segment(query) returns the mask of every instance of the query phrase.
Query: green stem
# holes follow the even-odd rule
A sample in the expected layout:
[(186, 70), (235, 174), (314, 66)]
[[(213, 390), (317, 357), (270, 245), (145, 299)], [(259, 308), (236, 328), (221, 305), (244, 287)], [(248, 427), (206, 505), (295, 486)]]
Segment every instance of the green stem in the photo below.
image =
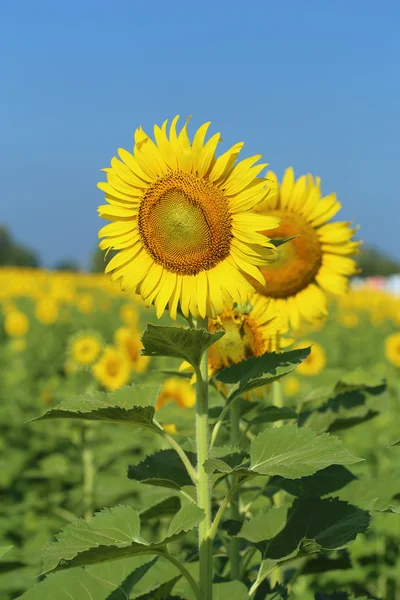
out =
[(194, 485), (196, 485), (198, 478), (197, 472), (190, 462), (185, 452), (181, 447), (171, 436), (164, 432), (162, 436), (178, 454), (186, 468), (187, 471)]
[(180, 561), (176, 560), (172, 555), (167, 552), (162, 552), (158, 552), (159, 556), (163, 557), (173, 564), (181, 573), (185, 577), (189, 584), (195, 596), (196, 600), (203, 600), (203, 597), (197, 584), (192, 576), (189, 572)]
[[(274, 381), (272, 384), (272, 393), (273, 405), (282, 408), (284, 404), (282, 385), (281, 381)], [(271, 581), (271, 587), (274, 587), (276, 584), (281, 583), (283, 574), (281, 567), (275, 567), (272, 572)], [(273, 499), (275, 506), (280, 507), (283, 503), (283, 494), (282, 489), (275, 494)], [(280, 427), (282, 423), (278, 421), (274, 423), (273, 427)]]
[(84, 518), (86, 520), (93, 518), (93, 501), (94, 479), (95, 472), (93, 451), (88, 443), (88, 439), (90, 430), (85, 424), (82, 428), (82, 455), (83, 477), (83, 496)]
[(209, 536), (213, 539), (217, 532), (219, 524), (226, 509), (230, 503), (232, 499), (243, 484), (248, 478), (246, 477), (236, 483), (234, 487), (232, 487), (227, 495), (222, 502), (219, 508), (209, 531)]
[[(200, 367), (196, 369), (196, 434), (198, 467), (197, 498), (199, 507), (204, 510), (205, 517), (199, 526), (199, 551), (200, 571), (199, 575), (200, 587), (203, 596), (203, 600), (212, 600), (212, 540), (208, 533), (211, 526), (211, 478), (206, 472), (203, 465), (208, 460), (209, 452), (208, 409), (208, 353), (206, 350), (203, 355), (201, 360)], [(208, 329), (208, 318), (202, 319), (197, 319), (197, 327), (203, 329)]]
[[(235, 447), (239, 444), (240, 436), (240, 406), (239, 402), (233, 402), (230, 409), (230, 440), (231, 446)], [(232, 537), (229, 544), (230, 570), (230, 574), (231, 580), (238, 580), (240, 576), (240, 564), (239, 539), (235, 537)], [(230, 503), (230, 515), (232, 520), (236, 521), (240, 521), (239, 494), (239, 489), (231, 496)], [(238, 475), (231, 476), (231, 484), (232, 488), (235, 488), (239, 480)]]

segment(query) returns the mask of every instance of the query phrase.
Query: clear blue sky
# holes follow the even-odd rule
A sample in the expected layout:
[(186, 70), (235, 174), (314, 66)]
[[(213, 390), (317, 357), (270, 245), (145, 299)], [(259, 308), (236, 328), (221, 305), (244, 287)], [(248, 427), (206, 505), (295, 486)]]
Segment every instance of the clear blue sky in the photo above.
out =
[(140, 123), (150, 133), (153, 124), (175, 115), (193, 115), (191, 132), (205, 120), (212, 120), (213, 133), (221, 130), (225, 147), (237, 141), (245, 141), (245, 155), (261, 153), (279, 175), (291, 164), (297, 175), (308, 172), (321, 176), (323, 192), (336, 191), (343, 205), (341, 217), (358, 221), (363, 239), (400, 258), (398, 235), (400, 216), (398, 184), (400, 124), (400, 39), (399, 35), (400, 5), (396, 0), (378, 3), (367, 0), (205, 0), (198, 2), (167, 0), (79, 0), (60, 1), (5, 0), (1, 3), (0, 42), (1, 91), (0, 98), (1, 146), (1, 182), (0, 221), (8, 224), (16, 238), (36, 248), (48, 266), (63, 257), (73, 257), (84, 263), (97, 242), (97, 207), (103, 200), (96, 184), (118, 147), (132, 148), (132, 132)]

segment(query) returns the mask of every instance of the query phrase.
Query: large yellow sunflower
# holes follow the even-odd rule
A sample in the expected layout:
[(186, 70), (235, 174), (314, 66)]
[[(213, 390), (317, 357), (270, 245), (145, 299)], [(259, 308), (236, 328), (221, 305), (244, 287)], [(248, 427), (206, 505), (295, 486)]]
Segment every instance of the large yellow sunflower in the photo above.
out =
[(147, 306), (154, 302), (158, 318), (168, 305), (172, 318), (176, 318), (178, 303), (185, 316), (214, 316), (223, 312), (225, 302), (245, 304), (248, 294), (255, 290), (245, 276), (250, 276), (261, 285), (264, 280), (258, 267), (268, 263), (277, 252), (268, 237), (258, 232), (273, 229), (280, 223), (277, 216), (257, 215), (249, 211), (269, 194), (265, 179), (257, 177), (266, 165), (256, 163), (262, 156), (257, 155), (235, 163), (243, 143), (236, 144), (216, 159), (215, 153), (221, 134), (215, 134), (205, 143), (205, 137), (210, 123), (206, 123), (197, 130), (191, 144), (187, 131), (188, 120), (178, 134), (176, 128), (178, 117), (174, 117), (168, 133), (166, 120), (161, 127), (154, 126), (154, 141), (140, 128), (135, 131), (133, 154), (121, 149), (117, 150), (122, 162), (115, 157), (111, 160), (111, 168), (106, 169), (107, 181), (98, 184), (109, 204), (99, 207), (99, 215), (113, 222), (100, 230), (99, 237), (105, 238), (100, 244), (100, 249), (113, 249), (118, 251), (106, 266), (106, 272), (112, 272), (112, 280), (121, 279), (122, 290), (131, 289), (139, 293)]
[(312, 322), (327, 314), (326, 293), (341, 295), (347, 291), (348, 278), (357, 271), (355, 261), (349, 257), (357, 253), (360, 242), (353, 241), (352, 237), (356, 230), (349, 222), (329, 222), (342, 207), (333, 193), (321, 198), (320, 178), (313, 179), (311, 175), (304, 175), (295, 182), (293, 168), (288, 168), (285, 173), (280, 188), (275, 174), (271, 172), (267, 174), (271, 187), (276, 192), (270, 194), (255, 210), (281, 219), (279, 227), (273, 230), (265, 230), (267, 237), (281, 239), (296, 236), (296, 238), (280, 246), (277, 260), (260, 268), (265, 280), (265, 286), (251, 279), (258, 293), (270, 298), (275, 309), (293, 328), (298, 329), (302, 319)]

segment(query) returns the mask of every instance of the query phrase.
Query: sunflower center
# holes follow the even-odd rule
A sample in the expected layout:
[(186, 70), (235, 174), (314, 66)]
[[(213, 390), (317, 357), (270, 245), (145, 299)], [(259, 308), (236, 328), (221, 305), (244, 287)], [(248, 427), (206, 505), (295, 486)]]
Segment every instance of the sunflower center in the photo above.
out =
[(281, 239), (297, 235), (298, 237), (278, 247), (278, 257), (274, 262), (260, 268), (266, 282), (265, 288), (256, 282), (251, 281), (261, 295), (276, 298), (286, 298), (296, 294), (313, 282), (322, 264), (322, 249), (316, 230), (300, 215), (277, 210), (269, 214), (281, 217), (281, 222), (278, 228), (263, 232), (272, 239)]
[(209, 360), (213, 372), (216, 372), (234, 363), (237, 363), (252, 356), (259, 356), (265, 351), (263, 338), (256, 322), (247, 315), (243, 315), (239, 313), (221, 315), (217, 321), (211, 321), (209, 327), (211, 331), (223, 330), (226, 334), (209, 349)]
[(209, 182), (196, 176), (178, 171), (169, 174), (159, 179), (149, 187), (140, 206), (138, 220), (139, 231), (144, 245), (149, 253), (156, 262), (171, 271), (183, 275), (194, 275), (202, 271), (212, 268), (229, 255), (231, 238), (231, 224), (227, 200), (220, 189)]
[(117, 376), (117, 375), (119, 371), (119, 362), (116, 360), (109, 360), (107, 364), (107, 371), (109, 375), (109, 376), (113, 377)]

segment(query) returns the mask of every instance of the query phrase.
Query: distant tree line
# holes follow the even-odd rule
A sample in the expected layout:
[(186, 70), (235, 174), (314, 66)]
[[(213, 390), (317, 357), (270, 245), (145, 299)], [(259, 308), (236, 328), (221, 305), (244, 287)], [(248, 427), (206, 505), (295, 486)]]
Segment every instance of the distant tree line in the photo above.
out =
[[(0, 224), (0, 266), (8, 266), (31, 267), (36, 268), (41, 266), (38, 254), (33, 250), (17, 242), (10, 233), (6, 226)], [(359, 267), (362, 271), (360, 277), (383, 276), (388, 276), (394, 274), (400, 274), (400, 261), (390, 257), (374, 247), (362, 246), (360, 253), (357, 257), (357, 262)], [(90, 261), (89, 270), (92, 272), (103, 272), (106, 265), (116, 253), (110, 252), (108, 254), (96, 247), (93, 252)], [(66, 258), (60, 260), (54, 264), (53, 269), (60, 271), (76, 272), (81, 270), (79, 264), (76, 260)]]

